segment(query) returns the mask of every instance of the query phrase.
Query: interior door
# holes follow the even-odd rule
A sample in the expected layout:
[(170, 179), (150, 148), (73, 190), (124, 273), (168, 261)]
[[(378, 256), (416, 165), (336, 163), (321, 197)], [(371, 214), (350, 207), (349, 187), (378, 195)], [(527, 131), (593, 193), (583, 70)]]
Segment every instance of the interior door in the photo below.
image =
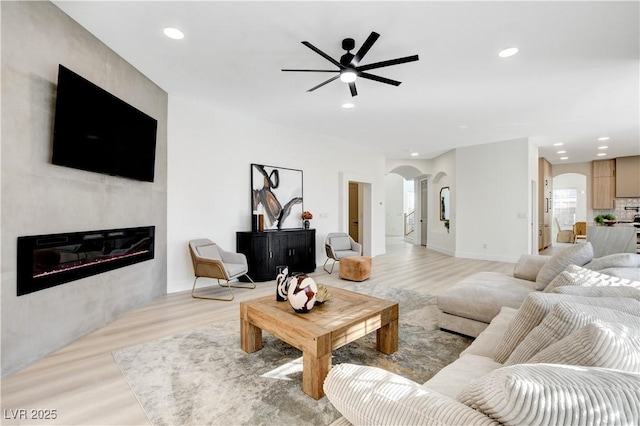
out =
[(427, 230), (428, 208), (428, 188), (427, 186), (428, 180), (420, 180), (421, 196), (420, 223), (421, 241), (421, 245), (426, 246), (427, 244)]
[(359, 235), (359, 201), (358, 194), (359, 190), (357, 182), (349, 182), (349, 234), (356, 242), (360, 242)]

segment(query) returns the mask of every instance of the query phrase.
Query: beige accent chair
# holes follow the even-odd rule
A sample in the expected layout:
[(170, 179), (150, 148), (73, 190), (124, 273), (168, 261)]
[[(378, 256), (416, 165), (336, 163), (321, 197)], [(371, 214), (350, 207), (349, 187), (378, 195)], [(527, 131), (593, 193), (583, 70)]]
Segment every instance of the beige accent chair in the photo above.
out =
[[(248, 265), (245, 255), (241, 253), (227, 252), (209, 239), (197, 239), (189, 241), (189, 247), (194, 270), (195, 277), (191, 294), (193, 298), (216, 300), (229, 301), (234, 299), (232, 288), (241, 288), (254, 289), (256, 286), (253, 280), (247, 275), (248, 269)], [(196, 283), (199, 278), (212, 278), (218, 280), (218, 284), (222, 287), (227, 287), (231, 294), (231, 298), (219, 298), (197, 295), (196, 292)], [(230, 281), (245, 275), (252, 284), (240, 285), (231, 285)], [(220, 280), (224, 280), (226, 284), (221, 283)]]
[(576, 222), (573, 227), (574, 239), (574, 243), (577, 243), (579, 241), (587, 242), (587, 223), (585, 222)]
[[(356, 242), (346, 233), (329, 233), (325, 240), (325, 247), (327, 258), (322, 268), (328, 273), (331, 274), (335, 265), (335, 263), (341, 261), (339, 260), (346, 257), (361, 256), (362, 254), (362, 245)], [(332, 259), (331, 269), (327, 270), (327, 262)]]
[(557, 237), (556, 241), (559, 243), (573, 243), (574, 241), (574, 235), (572, 230), (563, 230), (562, 231), (561, 226), (559, 221), (556, 216), (555, 220), (558, 231)]

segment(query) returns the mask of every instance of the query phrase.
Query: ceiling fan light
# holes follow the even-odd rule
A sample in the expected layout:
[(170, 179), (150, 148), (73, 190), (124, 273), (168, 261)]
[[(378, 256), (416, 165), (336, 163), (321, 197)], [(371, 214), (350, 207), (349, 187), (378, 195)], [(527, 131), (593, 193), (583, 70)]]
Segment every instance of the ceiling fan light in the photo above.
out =
[(513, 47), (509, 47), (509, 48), (504, 49), (498, 53), (498, 56), (502, 58), (507, 58), (513, 56), (518, 53), (518, 48)]
[(355, 71), (351, 70), (346, 70), (341, 72), (340, 76), (340, 80), (345, 83), (351, 83), (356, 81), (357, 75)]

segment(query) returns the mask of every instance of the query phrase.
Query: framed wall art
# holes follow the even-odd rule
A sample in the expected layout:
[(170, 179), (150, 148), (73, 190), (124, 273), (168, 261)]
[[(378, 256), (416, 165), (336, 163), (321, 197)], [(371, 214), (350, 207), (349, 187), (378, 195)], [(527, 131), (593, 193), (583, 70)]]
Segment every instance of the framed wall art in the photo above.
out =
[(264, 230), (297, 229), (302, 228), (303, 194), (303, 174), (302, 170), (291, 169), (257, 164), (251, 164), (251, 185), (252, 213), (264, 214)]

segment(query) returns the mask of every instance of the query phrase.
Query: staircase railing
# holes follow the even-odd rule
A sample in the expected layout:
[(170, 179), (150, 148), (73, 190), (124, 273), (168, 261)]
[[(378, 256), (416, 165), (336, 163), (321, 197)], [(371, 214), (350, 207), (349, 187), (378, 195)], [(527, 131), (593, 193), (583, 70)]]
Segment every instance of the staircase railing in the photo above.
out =
[(404, 236), (407, 236), (414, 232), (415, 226), (414, 220), (415, 216), (415, 211), (411, 211), (413, 212), (405, 213), (404, 216)]

